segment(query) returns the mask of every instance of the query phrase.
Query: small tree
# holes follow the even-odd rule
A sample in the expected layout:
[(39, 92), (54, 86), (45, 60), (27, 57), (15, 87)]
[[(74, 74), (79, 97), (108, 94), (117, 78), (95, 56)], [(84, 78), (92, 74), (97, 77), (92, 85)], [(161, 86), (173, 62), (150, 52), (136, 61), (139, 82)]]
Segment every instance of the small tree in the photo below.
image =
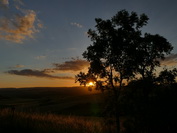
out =
[(175, 68), (171, 70), (164, 69), (164, 70), (160, 72), (158, 79), (157, 77), (157, 82), (161, 84), (166, 84), (167, 85), (172, 84), (176, 82), (176, 80), (175, 80), (177, 76), (177, 69)]
[(156, 35), (152, 35), (147, 33), (145, 33), (144, 37), (141, 38), (141, 43), (138, 44), (136, 53), (137, 55), (136, 57), (138, 65), (138, 69), (137, 71), (141, 74), (143, 79), (149, 77), (153, 77), (153, 74), (156, 69), (156, 67), (159, 67), (160, 65), (160, 60), (161, 60), (165, 59), (165, 55), (171, 54), (170, 53), (173, 48), (171, 44), (163, 37), (157, 34)]
[(147, 24), (148, 18), (145, 14), (138, 15), (134, 12), (129, 13), (129, 12), (125, 10), (121, 10), (114, 16), (110, 19), (106, 20), (103, 20), (100, 18), (95, 19), (96, 23), (96, 30), (89, 29), (88, 32), (89, 37), (93, 43), (87, 49), (83, 54), (83, 57), (87, 59), (91, 63), (87, 74), (80, 72), (76, 77), (76, 82), (81, 82), (79, 83), (85, 85), (88, 81), (92, 79), (96, 84), (96, 89), (104, 90), (108, 89), (113, 92), (113, 106), (111, 107), (115, 109), (115, 114), (117, 130), (118, 133), (120, 132), (120, 113), (119, 104), (120, 96), (123, 86), (136, 76), (137, 74), (141, 74), (144, 79), (148, 74), (152, 75), (152, 73), (155, 69), (155, 66), (159, 66), (159, 58), (163, 59), (166, 53), (170, 53), (172, 47), (166, 40), (166, 39), (158, 35), (153, 35), (145, 33), (143, 37), (141, 32), (141, 28)]

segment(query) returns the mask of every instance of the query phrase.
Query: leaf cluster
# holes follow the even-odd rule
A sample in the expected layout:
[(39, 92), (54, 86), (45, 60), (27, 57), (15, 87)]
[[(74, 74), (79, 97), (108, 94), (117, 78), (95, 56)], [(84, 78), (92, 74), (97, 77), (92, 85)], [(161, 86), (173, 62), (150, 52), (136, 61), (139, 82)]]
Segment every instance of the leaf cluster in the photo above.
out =
[[(165, 55), (169, 54), (173, 48), (171, 44), (163, 37), (157, 34), (152, 36), (150, 33), (146, 33), (142, 34), (142, 28), (147, 25), (149, 18), (144, 14), (139, 15), (135, 12), (130, 13), (125, 10), (121, 10), (114, 16), (110, 19), (104, 20), (100, 18), (95, 19), (96, 23), (95, 30), (89, 29), (88, 32), (88, 36), (91, 40), (93, 42), (87, 49), (83, 54), (83, 57), (89, 61), (90, 65), (88, 75), (94, 75), (95, 79), (101, 79), (105, 80), (105, 83), (111, 84), (113, 88), (118, 82), (120, 86), (123, 82), (123, 80), (129, 80), (133, 78), (139, 74), (142, 78), (151, 77), (157, 66), (160, 66), (160, 60), (164, 59)], [(84, 75), (83, 77), (84, 81), (80, 79), (79, 81), (76, 75), (76, 81), (78, 81), (82, 84), (81, 82), (86, 82)]]

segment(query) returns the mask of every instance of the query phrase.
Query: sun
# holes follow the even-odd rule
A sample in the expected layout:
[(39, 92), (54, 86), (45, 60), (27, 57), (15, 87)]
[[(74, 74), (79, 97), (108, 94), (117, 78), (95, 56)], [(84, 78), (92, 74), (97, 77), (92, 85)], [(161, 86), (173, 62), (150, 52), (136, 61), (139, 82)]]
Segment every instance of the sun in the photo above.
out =
[(93, 82), (89, 82), (88, 85), (89, 86), (94, 86), (94, 83)]

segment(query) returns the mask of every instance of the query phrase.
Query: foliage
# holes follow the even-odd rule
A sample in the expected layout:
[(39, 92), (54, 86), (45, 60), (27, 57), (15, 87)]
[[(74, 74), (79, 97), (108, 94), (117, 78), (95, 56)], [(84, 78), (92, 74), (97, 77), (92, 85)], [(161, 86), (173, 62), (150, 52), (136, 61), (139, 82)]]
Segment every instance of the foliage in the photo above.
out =
[[(80, 72), (76, 77), (76, 82), (80, 82), (81, 85), (86, 83), (92, 79), (96, 84), (96, 89), (105, 90), (109, 90), (106, 92), (111, 92), (112, 96), (111, 96), (108, 101), (109, 106), (108, 111), (114, 110), (114, 115), (116, 119), (117, 132), (120, 133), (120, 117), (122, 109), (120, 105), (122, 104), (126, 105), (125, 101), (129, 99), (133, 93), (129, 95), (124, 94), (124, 88), (132, 89), (135, 88), (142, 93), (137, 93), (135, 99), (141, 97), (142, 102), (139, 106), (138, 101), (134, 102), (136, 106), (135, 109), (137, 109), (133, 115), (137, 115), (145, 120), (149, 116), (145, 114), (143, 115), (138, 115), (138, 113), (143, 114), (143, 112), (149, 111), (149, 96), (154, 88), (157, 84), (164, 83), (174, 83), (176, 75), (176, 69), (170, 71), (166, 70), (160, 73), (158, 78), (155, 73), (157, 67), (160, 67), (160, 60), (164, 60), (166, 55), (170, 54), (173, 48), (171, 44), (164, 37), (157, 34), (153, 35), (149, 33), (142, 33), (142, 29), (148, 22), (148, 17), (144, 14), (138, 15), (134, 12), (129, 13), (129, 12), (125, 10), (121, 10), (114, 16), (110, 19), (104, 20), (100, 18), (95, 19), (96, 23), (95, 30), (89, 29), (88, 32), (89, 38), (91, 39), (92, 43), (83, 54), (83, 57), (90, 62), (90, 66), (88, 69), (88, 73), (84, 73)], [(132, 117), (133, 124), (136, 117)], [(143, 122), (139, 118), (140, 123)], [(140, 105), (145, 104), (142, 106)]]
[(140, 39), (142, 39), (142, 41), (137, 48), (136, 56), (134, 57), (138, 60), (136, 62), (138, 63), (139, 67), (138, 66), (138, 71), (142, 76), (142, 78), (151, 77), (155, 74), (153, 73), (156, 69), (157, 66), (160, 66), (160, 60), (161, 60), (165, 59), (165, 55), (171, 54), (170, 53), (173, 48), (171, 44), (163, 37), (157, 34), (156, 35), (152, 35), (148, 33), (145, 33), (144, 37)]
[(144, 13), (139, 16), (134, 11), (130, 14), (125, 10), (120, 11), (114, 16), (109, 20), (103, 20), (100, 18), (95, 18), (96, 24), (96, 30), (89, 29), (88, 32), (89, 37), (93, 43), (93, 44), (89, 46), (85, 52), (83, 53), (83, 57), (87, 59), (90, 63), (88, 74), (82, 73), (76, 75), (76, 80), (82, 84), (86, 84), (91, 74), (92, 79), (97, 81), (101, 79), (102, 83), (112, 87), (113, 88), (117, 82), (121, 87), (123, 80), (128, 80), (134, 77), (138, 74), (141, 74), (143, 78), (153, 76), (153, 72), (156, 66), (160, 66), (159, 59), (164, 59), (165, 55), (170, 53), (173, 48), (169, 42), (163, 37), (157, 34), (156, 35), (152, 35), (149, 33), (142, 34), (141, 28), (146, 25), (148, 21), (148, 18)]
[(96, 81), (95, 77), (93, 75), (89, 74), (85, 74), (84, 72), (80, 72), (75, 78), (76, 78), (76, 82), (80, 82), (80, 85), (82, 85), (86, 86), (87, 83)]
[(172, 70), (164, 69), (164, 70), (160, 72), (159, 77), (158, 76), (157, 81), (161, 84), (171, 84), (176, 82), (175, 79), (177, 75), (177, 69), (175, 68)]

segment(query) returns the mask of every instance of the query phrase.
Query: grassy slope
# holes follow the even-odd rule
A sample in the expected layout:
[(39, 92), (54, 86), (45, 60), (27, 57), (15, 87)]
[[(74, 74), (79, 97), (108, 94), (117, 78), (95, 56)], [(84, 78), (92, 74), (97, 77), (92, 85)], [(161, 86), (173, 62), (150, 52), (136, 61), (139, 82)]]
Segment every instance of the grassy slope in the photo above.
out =
[(50, 114), (38, 114), (34, 113), (14, 112), (10, 111), (12, 110), (7, 109), (3, 109), (1, 110), (0, 111), (0, 132), (4, 132), (23, 133), (107, 133), (111, 133), (115, 132), (114, 128), (111, 128), (103, 124), (101, 119), (91, 119), (84, 117), (69, 116), (65, 116)]
[[(70, 88), (29, 88), (13, 89), (15, 88), (9, 89), (0, 89), (0, 132), (27, 133), (87, 133), (108, 133), (115, 132), (114, 127), (111, 128), (103, 124), (102, 118), (96, 117), (94, 116), (99, 116), (101, 103), (101, 96), (98, 92), (94, 91), (90, 92), (85, 88), (77, 87), (72, 87)], [(15, 112), (10, 108), (15, 106)]]
[(88, 116), (96, 116), (100, 114), (100, 106), (101, 96), (97, 91), (93, 91), (91, 92), (86, 89), (88, 88), (80, 87), (73, 87), (67, 88), (63, 87), (61, 88), (23, 88), (17, 89), (13, 88), (9, 89), (0, 89), (0, 108), (3, 108), (15, 106), (15, 110), (23, 112), (30, 112), (47, 113), (60, 114), (64, 114), (68, 115), (69, 114), (73, 115)]

